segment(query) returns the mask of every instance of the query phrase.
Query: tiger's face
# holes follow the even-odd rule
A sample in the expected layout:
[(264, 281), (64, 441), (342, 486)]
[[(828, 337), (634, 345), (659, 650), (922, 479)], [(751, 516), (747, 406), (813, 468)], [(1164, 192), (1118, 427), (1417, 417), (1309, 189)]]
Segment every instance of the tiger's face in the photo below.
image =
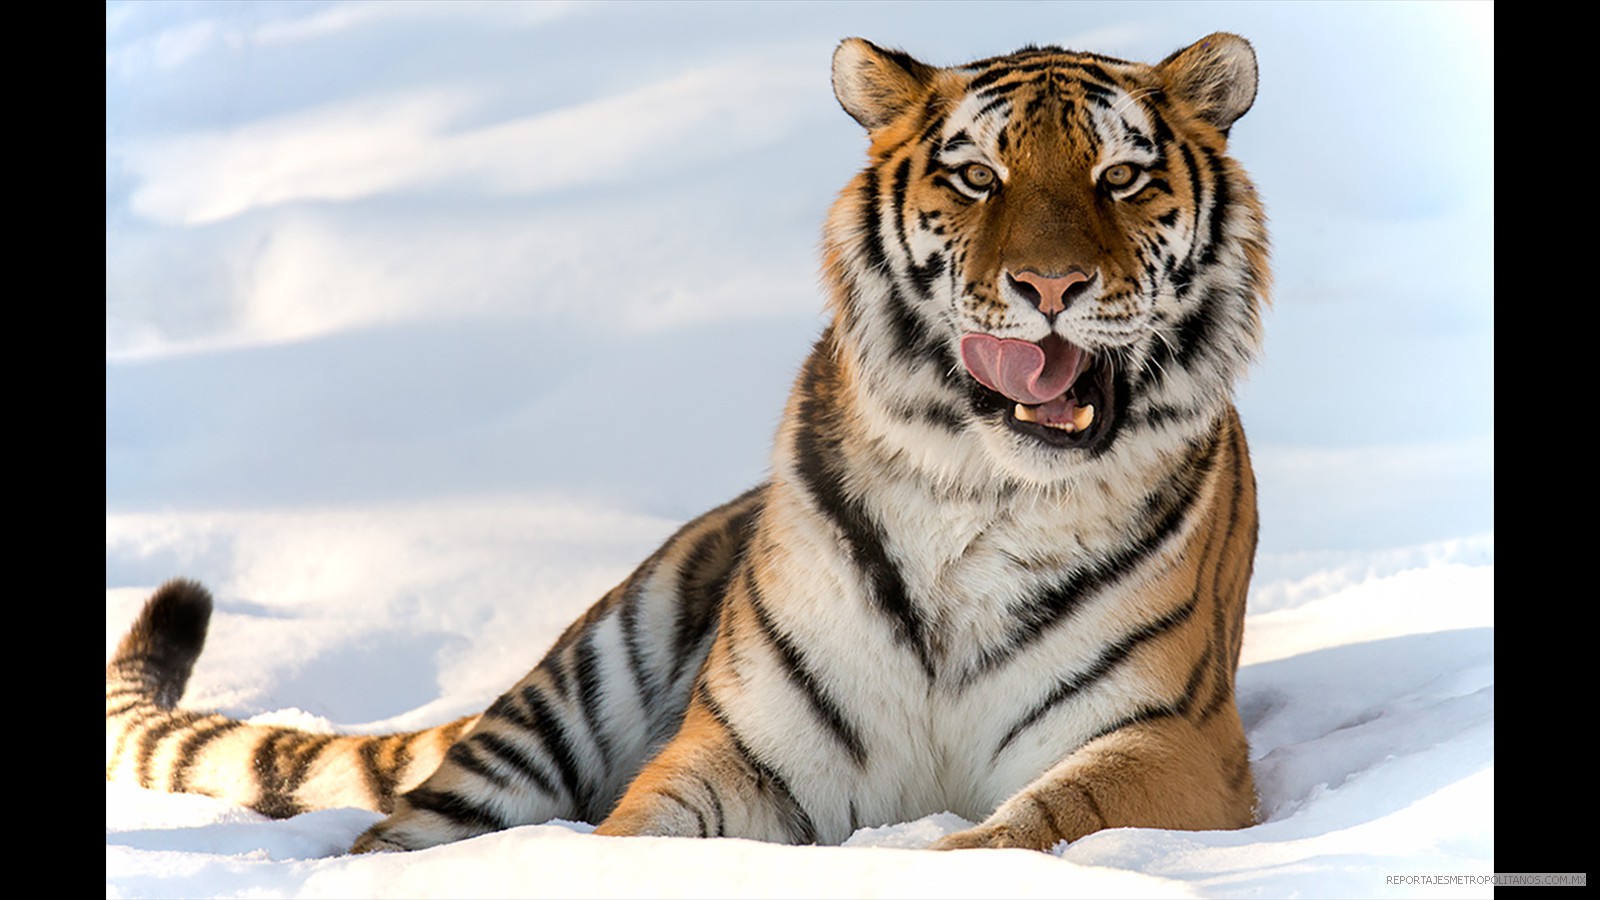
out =
[[(1253, 352), (1258, 336), (1257, 305), (1265, 286), (1265, 236), (1253, 188), (1223, 151), (1227, 129), (1248, 107), (1255, 93), (1253, 55), (1238, 37), (1215, 35), (1154, 67), (1052, 49), (1032, 49), (954, 69), (935, 69), (863, 42), (843, 46), (835, 62), (835, 84), (842, 103), (871, 132), (873, 164), (842, 197), (857, 285), (890, 274), (887, 293), (855, 292), (844, 315), (867, 344), (889, 344), (886, 354), (904, 361), (921, 352), (941, 374), (958, 414), (1006, 452), (1051, 464), (1065, 451), (1102, 455), (1127, 428), (1148, 428), (1153, 417), (1214, 413)], [(867, 298), (879, 299), (877, 309), (848, 308)], [(891, 389), (903, 405), (913, 402), (904, 387)]]

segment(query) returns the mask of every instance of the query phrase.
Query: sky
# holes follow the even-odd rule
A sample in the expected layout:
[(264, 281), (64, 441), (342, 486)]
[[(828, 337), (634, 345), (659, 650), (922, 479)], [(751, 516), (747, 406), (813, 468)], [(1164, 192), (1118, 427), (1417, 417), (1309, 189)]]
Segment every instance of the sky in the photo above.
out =
[(828, 91), (828, 58), (839, 37), (858, 34), (945, 65), (1044, 41), (1153, 60), (1211, 31), (1231, 29), (1254, 40), (1262, 73), (1259, 99), (1233, 131), (1233, 151), (1257, 179), (1272, 221), (1276, 283), (1264, 355), (1239, 394), (1263, 486), (1263, 541), (1271, 549), (1372, 549), (1492, 528), (1492, 7), (1485, 4), (363, 4), (112, 4), (107, 11), (107, 513), (518, 494), (595, 495), (684, 519), (761, 479), (782, 396), (822, 320), (815, 251), (825, 206), (863, 160), (864, 138)]
[[(865, 136), (830, 95), (832, 47), (852, 34), (946, 65), (1047, 42), (1151, 62), (1217, 29), (1246, 35), (1258, 52), (1262, 83), (1254, 108), (1232, 128), (1231, 152), (1254, 176), (1271, 219), (1275, 284), (1264, 353), (1238, 395), (1261, 489), (1261, 553), (1251, 611), (1266, 616), (1419, 572), (1438, 580), (1462, 566), (1488, 579), (1493, 559), (1493, 5), (1486, 3), (109, 3), (106, 8), (106, 406), (107, 648), (147, 590), (173, 574), (197, 576), (218, 591), (219, 626), (195, 680), (201, 701), (246, 715), (288, 708), (339, 726), (409, 727), (477, 709), (533, 662), (543, 642), (683, 521), (758, 482), (793, 373), (823, 324), (816, 249), (825, 208), (864, 160)], [(354, 652), (389, 690), (373, 692), (345, 662)]]

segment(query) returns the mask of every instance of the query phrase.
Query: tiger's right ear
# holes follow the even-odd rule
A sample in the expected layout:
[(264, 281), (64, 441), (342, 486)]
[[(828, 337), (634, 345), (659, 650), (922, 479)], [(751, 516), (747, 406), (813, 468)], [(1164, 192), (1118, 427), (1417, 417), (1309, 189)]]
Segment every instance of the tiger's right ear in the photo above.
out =
[(920, 102), (937, 69), (920, 62), (903, 52), (883, 49), (861, 38), (847, 38), (840, 43), (833, 56), (832, 79), (835, 94), (842, 107), (859, 123), (870, 131), (883, 127)]

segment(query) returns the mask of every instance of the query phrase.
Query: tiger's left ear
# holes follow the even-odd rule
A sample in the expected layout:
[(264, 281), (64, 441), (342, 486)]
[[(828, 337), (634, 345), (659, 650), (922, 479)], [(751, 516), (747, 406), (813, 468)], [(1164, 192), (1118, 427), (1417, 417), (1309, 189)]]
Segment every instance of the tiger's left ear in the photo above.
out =
[(1237, 35), (1218, 31), (1166, 58), (1156, 68), (1167, 84), (1169, 94), (1184, 100), (1205, 119), (1226, 134), (1231, 125), (1252, 106), (1257, 90), (1258, 73), (1255, 53), (1248, 41)]
[(900, 51), (886, 50), (860, 38), (847, 38), (840, 43), (833, 56), (832, 78), (835, 95), (842, 106), (855, 120), (870, 131), (887, 125), (921, 101), (937, 69), (923, 63)]

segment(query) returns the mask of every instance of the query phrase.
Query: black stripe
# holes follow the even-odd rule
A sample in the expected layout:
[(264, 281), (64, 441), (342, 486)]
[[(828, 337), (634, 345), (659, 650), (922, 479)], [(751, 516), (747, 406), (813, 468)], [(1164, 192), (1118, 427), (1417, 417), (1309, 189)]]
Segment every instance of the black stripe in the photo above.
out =
[(145, 698), (141, 697), (112, 708), (108, 709), (106, 715), (106, 719), (113, 719), (118, 718), (137, 708), (148, 705), (148, 701)]
[(917, 131), (918, 137), (914, 143), (920, 146), (932, 143), (934, 137), (946, 124), (947, 116), (942, 114), (937, 106), (930, 104), (924, 106)]
[(404, 798), (413, 808), (435, 814), (474, 831), (497, 831), (507, 829), (512, 823), (506, 822), (495, 810), (453, 793), (420, 787), (407, 793)]
[[(912, 159), (908, 154), (897, 166), (892, 179), (893, 219), (892, 225), (907, 263), (909, 278), (919, 300), (927, 300), (931, 295), (932, 282), (944, 271), (945, 260), (943, 256), (935, 254), (926, 265), (919, 265), (911, 248), (905, 225), (906, 218), (905, 211)], [(928, 339), (924, 337), (917, 342), (925, 345)], [(926, 332), (919, 321), (918, 332)]]
[(677, 584), (678, 602), (675, 606), (676, 618), (672, 646), (675, 672), (680, 669), (682, 658), (703, 632), (707, 623), (705, 611), (707, 605), (703, 590), (704, 570), (716, 555), (723, 538), (722, 529), (718, 527), (708, 528), (695, 542), (679, 566)]
[(1012, 606), (1007, 612), (1017, 623), (1003, 644), (986, 650), (969, 677), (992, 671), (1074, 614), (1104, 589), (1138, 572), (1146, 559), (1176, 533), (1191, 513), (1197, 498), (1198, 487), (1210, 465), (1216, 446), (1214, 440), (1204, 447), (1199, 457), (1146, 498), (1144, 521), (1156, 523), (1145, 535), (1123, 546), (1119, 552), (1093, 560), (1063, 581), (1023, 603)]
[(1188, 423), (1209, 410), (1199, 408), (1183, 407), (1167, 404), (1152, 403), (1144, 410), (1132, 413), (1130, 417), (1154, 427), (1162, 427)]
[[(1044, 108), (1052, 99), (1052, 93), (1047, 90), (1037, 90), (1029, 97), (1023, 108), (1023, 118), (1031, 125), (1037, 126), (1044, 120)], [(1070, 128), (1064, 121), (1064, 126)]]
[(108, 776), (120, 765), (123, 754), (127, 751), (129, 743), (135, 740), (147, 722), (167, 716), (168, 712), (142, 702), (143, 710), (130, 720), (122, 724), (113, 749), (108, 758), (107, 767)]
[(1019, 734), (1030, 727), (1052, 709), (1091, 686), (1111, 673), (1135, 651), (1152, 640), (1172, 630), (1189, 619), (1198, 605), (1200, 596), (1196, 592), (1184, 604), (1153, 621), (1146, 623), (1112, 642), (1082, 671), (1058, 683), (1056, 688), (1012, 726), (999, 743), (991, 758), (995, 761)]
[(475, 741), (470, 740), (453, 743), (446, 752), (445, 761), (471, 772), (499, 788), (506, 788), (510, 781), (505, 775), (495, 770), (482, 760), (472, 746)]
[(141, 734), (139, 740), (137, 763), (137, 778), (140, 785), (147, 788), (155, 788), (154, 779), (151, 771), (155, 753), (162, 742), (171, 732), (188, 726), (205, 716), (190, 712), (173, 712), (166, 719)]
[(564, 786), (580, 814), (591, 820), (596, 816), (590, 789), (580, 776), (577, 758), (563, 722), (536, 688), (529, 686), (521, 691), (522, 700), (528, 705), (531, 716), (531, 730), (538, 735), (556, 766)]
[[(392, 811), (401, 773), (409, 760), (409, 735), (392, 735), (361, 743), (360, 755), (365, 765), (368, 784), (377, 800), (380, 811), (387, 813)], [(387, 765), (379, 756), (386, 745), (394, 748)]]
[[(1181, 702), (1181, 709), (1185, 712), (1193, 708), (1196, 699), (1195, 694), (1199, 687), (1199, 682), (1204, 676), (1206, 670), (1212, 668), (1213, 664), (1221, 662), (1221, 656), (1215, 653), (1215, 645), (1214, 641), (1208, 641), (1196, 662), (1192, 671), (1190, 683)], [(1225, 690), (1218, 693), (1224, 700), (1231, 696), (1231, 692)], [(1197, 717), (1201, 722), (1209, 716), (1203, 710), (1201, 715)]]
[(1238, 604), (1231, 619), (1228, 649), (1230, 684), (1237, 668), (1242, 644), (1246, 599), (1252, 576), (1259, 535), (1259, 523), (1255, 498), (1256, 487), (1253, 472), (1247, 469), (1249, 454), (1243, 430), (1236, 413), (1230, 413), (1228, 420), (1234, 448), (1234, 473), (1237, 481), (1235, 495), (1240, 517), (1248, 523), (1247, 532), (1242, 541), (1244, 550), (1242, 564), (1238, 567), (1235, 582), (1228, 590), (1227, 597), (1238, 597)]
[(369, 790), (375, 798), (380, 809), (385, 807), (385, 798), (393, 786), (393, 780), (383, 769), (378, 757), (381, 739), (374, 739), (360, 743), (358, 753), (363, 765), (363, 774)]
[(907, 423), (924, 425), (930, 427), (953, 432), (961, 430), (966, 422), (962, 412), (950, 404), (935, 400), (907, 405), (895, 404), (889, 406), (889, 412)]
[(603, 682), (599, 652), (595, 643), (596, 627), (592, 626), (584, 632), (575, 650), (575, 666), (578, 685), (578, 705), (583, 718), (602, 758), (603, 766), (608, 769), (612, 766), (613, 749), (600, 710)]
[(297, 733), (287, 728), (273, 728), (257, 745), (252, 757), (251, 771), (258, 787), (258, 797), (252, 805), (257, 811), (272, 818), (287, 818), (304, 811), (293, 798), (282, 790), (283, 780), (279, 772), (279, 743), (297, 738)]
[(712, 631), (717, 614), (722, 605), (727, 586), (749, 537), (754, 520), (763, 504), (753, 503), (729, 516), (726, 511), (751, 497), (750, 492), (715, 512), (725, 516), (697, 542), (681, 568), (678, 591), (680, 600), (674, 638), (674, 659), (672, 679), (675, 683), (693, 661), (697, 667), (703, 656), (699, 651)]
[(896, 357), (908, 363), (919, 364), (938, 355), (941, 349), (941, 344), (924, 322), (914, 311), (895, 280), (889, 284), (884, 302), (894, 334), (890, 349)]
[(819, 395), (825, 379), (821, 369), (834, 365), (825, 347), (811, 355), (802, 374), (799, 422), (795, 437), (797, 474), (818, 510), (838, 527), (851, 559), (870, 586), (871, 600), (889, 621), (895, 638), (916, 653), (927, 676), (931, 679), (935, 671), (925, 639), (923, 623), (913, 607), (900, 573), (887, 554), (882, 531), (860, 502), (846, 496), (844, 488), (845, 466), (835, 427), (827, 419), (830, 404)]
[[(1094, 795), (1087, 786), (1075, 779), (1068, 779), (1061, 784), (1075, 788), (1082, 796), (1084, 805), (1093, 816), (1100, 822), (1101, 828), (1109, 827), (1110, 823)], [(1061, 837), (1065, 837), (1064, 832)]]
[(1219, 289), (1211, 288), (1198, 295), (1197, 301), (1190, 311), (1175, 323), (1178, 333), (1175, 359), (1178, 365), (1186, 370), (1192, 371), (1197, 357), (1216, 349), (1213, 345), (1219, 325), (1217, 311), (1222, 302), (1219, 296)]
[(1028, 798), (1038, 813), (1055, 836), (1057, 841), (1067, 837), (1066, 833), (1057, 820), (1049, 804), (1036, 795), (1030, 794)]
[(570, 693), (567, 668), (561, 657), (564, 647), (557, 647), (547, 654), (541, 662), (540, 668), (544, 669), (549, 681), (562, 703), (566, 705), (570, 700)]
[(1192, 707), (1194, 691), (1198, 688), (1199, 683), (1209, 662), (1209, 644), (1206, 651), (1193, 668), (1180, 697), (1168, 703), (1145, 706), (1133, 713), (1099, 730), (1084, 742), (1083, 746), (1126, 728), (1165, 718), (1182, 716)]
[(1087, 75), (1088, 79), (1080, 78), (1073, 79), (1079, 84), (1090, 99), (1110, 101), (1114, 99), (1113, 95), (1123, 87), (1110, 73), (1096, 65), (1080, 63), (1076, 67), (1083, 73)]
[(176, 754), (176, 761), (170, 773), (168, 791), (178, 793), (185, 792), (188, 787), (188, 774), (206, 745), (229, 732), (241, 727), (244, 723), (234, 720), (223, 720), (213, 726), (198, 730), (185, 739), (180, 745)]
[(381, 790), (379, 811), (387, 815), (393, 813), (402, 777), (413, 758), (411, 747), (422, 736), (432, 732), (424, 731), (390, 736), (394, 746), (388, 767), (379, 766), (374, 772), (377, 789)]
[[(1024, 86), (1024, 82), (1016, 82), (997, 87), (987, 92), (991, 97), (973, 116), (973, 120), (980, 120), (990, 115), (1003, 106), (1008, 106), (1011, 102), (1010, 93)], [(1000, 149), (1005, 149), (1002, 145)]]
[(656, 793), (673, 801), (685, 809), (693, 813), (697, 820), (700, 837), (705, 838), (711, 836), (704, 814), (697, 808), (676, 792), (668, 788), (657, 788)]
[[(1220, 497), (1215, 500), (1223, 507), (1221, 513), (1224, 517), (1220, 527), (1213, 526), (1210, 533), (1214, 536), (1216, 551), (1203, 560), (1200, 576), (1210, 575), (1209, 594), (1212, 604), (1212, 629), (1207, 648), (1208, 654), (1214, 647), (1226, 647), (1228, 642), (1227, 616), (1229, 611), (1224, 600), (1222, 580), (1228, 548), (1234, 539), (1238, 524), (1238, 508), (1240, 497), (1240, 485), (1236, 470), (1228, 473), (1233, 489), (1228, 503), (1220, 504)], [(1231, 695), (1231, 680), (1228, 662), (1221, 653), (1215, 655), (1212, 696), (1199, 717), (1203, 721), (1214, 714)], [(1237, 462), (1239, 449), (1236, 443), (1236, 434), (1230, 431), (1229, 440), (1230, 458)], [(1218, 423), (1218, 429), (1226, 427), (1225, 420)]]
[(921, 362), (939, 350), (939, 345), (909, 304), (897, 283), (891, 283), (883, 302), (891, 324), (894, 328), (894, 341), (890, 345), (890, 352), (906, 362)]
[(1201, 256), (1201, 263), (1208, 266), (1215, 264), (1217, 250), (1224, 242), (1223, 230), (1231, 198), (1229, 184), (1221, 157), (1210, 148), (1201, 148), (1211, 178), (1213, 194), (1207, 205), (1209, 212), (1209, 228), (1208, 241)]
[(1013, 56), (998, 60), (999, 64), (977, 76), (967, 84), (966, 89), (969, 94), (974, 94), (983, 90), (1000, 79), (1009, 76), (1018, 76), (1017, 80), (1006, 85), (1012, 89), (1022, 84), (1031, 84), (1039, 79), (1019, 77), (1027, 74), (1046, 71), (1052, 63), (1046, 62), (1027, 64), (1016, 64)]
[(760, 590), (753, 573), (753, 567), (745, 567), (744, 585), (748, 601), (754, 614), (761, 633), (777, 652), (789, 679), (803, 695), (814, 712), (837, 741), (842, 744), (857, 765), (864, 768), (866, 760), (866, 749), (857, 731), (845, 718), (839, 707), (826, 692), (808, 666), (800, 649), (788, 635), (781, 632), (763, 603)]
[(551, 797), (557, 797), (558, 793), (550, 775), (545, 771), (537, 758), (529, 754), (518, 744), (493, 733), (481, 731), (468, 740), (480, 746), (484, 751), (514, 770), (527, 781), (531, 782)]
[(1199, 248), (1202, 223), (1202, 216), (1206, 203), (1204, 188), (1195, 156), (1186, 142), (1177, 142), (1189, 180), (1191, 195), (1191, 202), (1194, 206), (1193, 215), (1192, 232), (1194, 241), (1186, 258), (1186, 262), (1193, 263), (1196, 258), (1196, 252)]
[(1110, 725), (1104, 727), (1086, 740), (1082, 746), (1086, 746), (1090, 743), (1129, 727), (1179, 715), (1182, 711), (1176, 703), (1148, 705), (1131, 714), (1120, 719)]
[(509, 693), (501, 696), (492, 704), (484, 714), (484, 718), (490, 720), (497, 719), (509, 722), (525, 732), (534, 733), (536, 729), (534, 718), (517, 704), (514, 694)]
[(869, 268), (887, 276), (890, 271), (878, 226), (878, 201), (879, 181), (876, 169), (867, 169), (862, 176), (862, 186), (860, 194), (862, 215), (859, 231), (863, 237), (866, 261)]
[[(859, 232), (862, 236), (862, 248), (868, 267), (889, 282), (888, 296), (880, 299), (886, 307), (895, 338), (890, 350), (899, 358), (911, 362), (919, 362), (931, 353), (937, 353), (940, 345), (923, 321), (914, 313), (899, 287), (894, 269), (888, 259), (882, 236), (882, 223), (878, 197), (880, 183), (877, 170), (869, 169), (864, 172), (861, 192), (862, 216)], [(869, 310), (852, 291), (852, 318)], [(909, 157), (901, 162), (901, 168), (909, 171)], [(903, 198), (897, 201), (897, 208), (903, 205)], [(896, 222), (895, 232), (902, 231)]]
[(1060, 126), (1063, 132), (1070, 133), (1075, 129), (1076, 124), (1072, 120), (1076, 110), (1076, 104), (1071, 98), (1061, 97), (1059, 101), (1059, 111), (1058, 116)]
[(926, 144), (931, 135), (944, 128), (944, 117), (941, 113), (941, 106), (935, 102), (925, 102), (917, 113), (917, 123), (911, 127), (918, 135), (917, 144)]
[[(294, 796), (308, 777), (310, 768), (326, 748), (336, 740), (336, 736), (315, 734), (285, 730), (277, 733), (273, 742), (270, 756), (263, 754), (263, 747), (259, 747), (253, 761), (257, 777), (262, 790), (262, 798), (255, 808), (267, 815), (277, 817), (277, 813), (268, 811), (263, 805), (284, 813), (282, 817), (294, 815), (306, 809)], [(285, 741), (289, 746), (278, 749)]]
[[(150, 698), (150, 692), (142, 685), (135, 685), (137, 686), (114, 688), (108, 687), (106, 691), (106, 698), (109, 699), (126, 696), (133, 696), (148, 701)], [(130, 679), (118, 679), (121, 680), (132, 680)]]
[(641, 636), (639, 623), (640, 609), (643, 603), (644, 584), (655, 574), (654, 565), (647, 570), (638, 572), (628, 583), (621, 603), (620, 618), (626, 651), (626, 659), (641, 698), (641, 704), (645, 710), (655, 709), (657, 687), (646, 666), (644, 640)]
[[(1170, 196), (1174, 193), (1172, 187), (1165, 179), (1153, 177), (1146, 182), (1145, 187), (1141, 189), (1140, 194), (1153, 189)], [(1143, 202), (1148, 202), (1148, 198)]]
[(1213, 651), (1213, 646), (1209, 642), (1201, 656), (1197, 659), (1183, 690), (1182, 696), (1175, 702), (1176, 713), (1187, 714), (1193, 707), (1196, 693), (1207, 669), (1209, 668)]
[(720, 837), (725, 836), (725, 811), (720, 797), (720, 793), (712, 782), (703, 775), (697, 775), (711, 804), (715, 822), (715, 829), (711, 836)]
[(942, 402), (927, 402), (918, 407), (916, 412), (925, 424), (953, 432), (958, 431), (965, 427), (966, 421), (965, 416), (955, 407)]
[(817, 832), (813, 820), (801, 805), (783, 777), (774, 769), (763, 761), (742, 739), (722, 708), (716, 701), (706, 681), (702, 678), (697, 685), (697, 697), (722, 728), (736, 751), (755, 774), (758, 789), (769, 789), (778, 795), (773, 798), (778, 805), (779, 821), (786, 821), (798, 832), (793, 834), (798, 843), (811, 844), (817, 843)]

